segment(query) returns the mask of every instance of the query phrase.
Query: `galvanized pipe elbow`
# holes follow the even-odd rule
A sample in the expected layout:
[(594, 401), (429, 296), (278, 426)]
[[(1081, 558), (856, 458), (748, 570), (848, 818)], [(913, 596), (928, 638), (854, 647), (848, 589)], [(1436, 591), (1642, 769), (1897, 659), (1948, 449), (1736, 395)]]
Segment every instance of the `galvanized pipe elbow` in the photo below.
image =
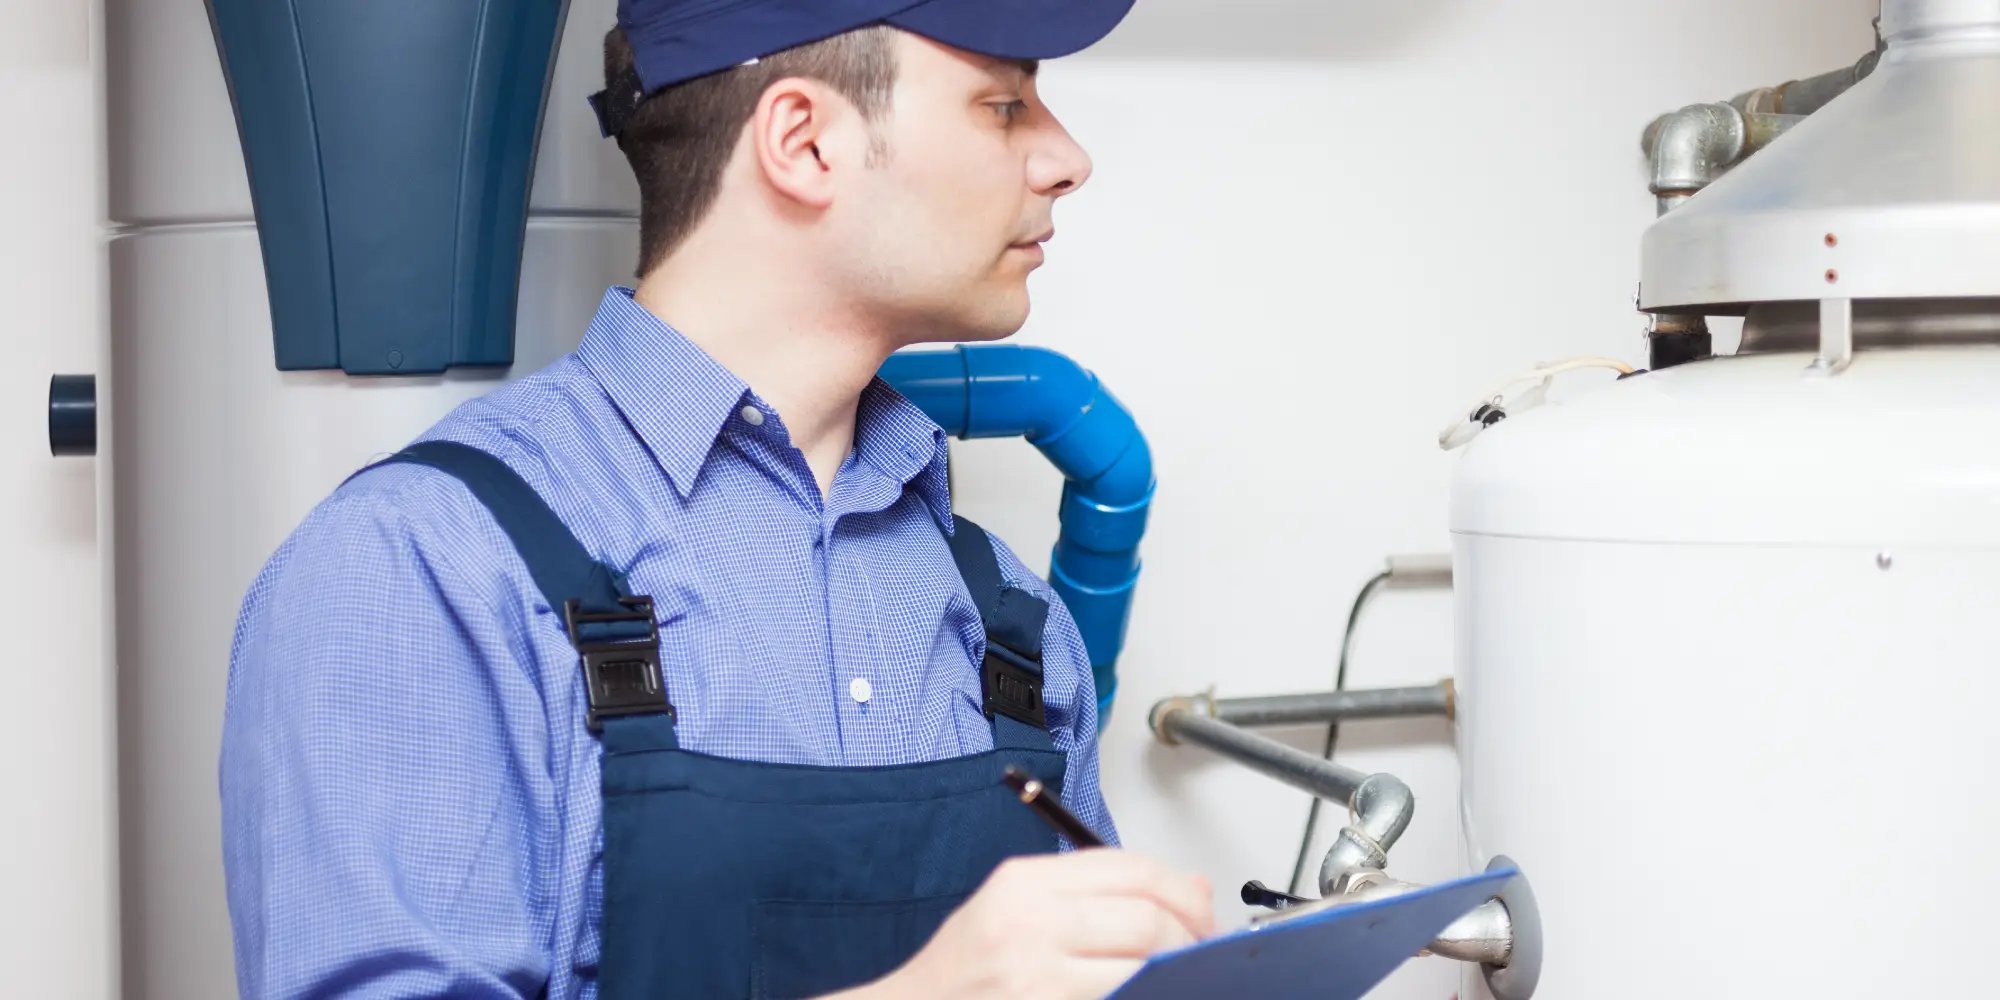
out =
[(1340, 832), (1320, 867), (1321, 896), (1346, 894), (1355, 875), (1384, 869), (1389, 851), (1406, 831), (1415, 810), (1414, 796), (1406, 783), (1387, 773), (1366, 774), (1305, 753), (1217, 718), (1215, 699), (1207, 695), (1163, 699), (1154, 706), (1147, 721), (1158, 739), (1170, 745), (1186, 742), (1205, 747), (1326, 800), (1347, 803), (1350, 821)]
[[(1729, 102), (1693, 105), (1656, 117), (1642, 133), (1641, 148), (1652, 165), (1651, 189), (1659, 199), (1659, 210), (1662, 214), (1714, 181), (1721, 173), (1763, 147), (1873, 73), (1884, 50), (1879, 34), (1877, 47), (1847, 67), (1773, 87), (1761, 87), (1739, 94)], [(1887, 0), (1881, 21), (1885, 32), (1920, 21), (1951, 5), (1933, 0)]]
[(1652, 172), (1649, 189), (1663, 199), (1689, 196), (1707, 186), (1724, 170), (1748, 152), (1749, 128), (1743, 113), (1727, 103), (1694, 104), (1661, 117), (1648, 130), (1642, 144), (1651, 160)]
[(1345, 893), (1350, 879), (1361, 872), (1381, 869), (1387, 864), (1387, 854), (1407, 828), (1413, 816), (1415, 804), (1414, 795), (1405, 783), (1391, 774), (1377, 773), (1366, 778), (1349, 798), (1350, 822), (1339, 834), (1323, 861), (1320, 874), (1320, 886), (1323, 897)]

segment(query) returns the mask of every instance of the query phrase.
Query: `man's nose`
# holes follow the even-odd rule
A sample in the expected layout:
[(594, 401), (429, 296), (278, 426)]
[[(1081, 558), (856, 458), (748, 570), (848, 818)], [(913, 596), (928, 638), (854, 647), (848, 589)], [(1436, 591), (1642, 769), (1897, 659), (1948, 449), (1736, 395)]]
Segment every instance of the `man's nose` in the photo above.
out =
[(1061, 197), (1079, 190), (1089, 179), (1093, 171), (1093, 164), (1089, 155), (1056, 119), (1050, 116), (1040, 147), (1029, 162), (1029, 183), (1037, 193), (1050, 197)]

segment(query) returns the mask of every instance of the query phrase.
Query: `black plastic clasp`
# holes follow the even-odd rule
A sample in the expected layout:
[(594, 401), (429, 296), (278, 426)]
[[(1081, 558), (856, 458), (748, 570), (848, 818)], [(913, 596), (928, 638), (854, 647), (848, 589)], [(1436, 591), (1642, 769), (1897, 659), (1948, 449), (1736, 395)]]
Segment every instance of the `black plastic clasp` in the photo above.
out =
[[(635, 715), (674, 713), (665, 684), (661, 660), (659, 636), (652, 599), (643, 595), (618, 599), (625, 610), (616, 612), (586, 612), (574, 598), (564, 603), (568, 636), (580, 655), (586, 681), (588, 705), (587, 724), (592, 731), (600, 731), (604, 719)], [(586, 638), (585, 629), (597, 637)]]
[(628, 71), (608, 88), (590, 95), (587, 99), (600, 124), (601, 135), (605, 138), (618, 138), (632, 120), (638, 108), (646, 99), (645, 89), (636, 71)]
[(1039, 729), (1047, 727), (1043, 699), (1043, 682), (1038, 659), (1032, 660), (1005, 646), (989, 639), (981, 673), (984, 714), (990, 719), (998, 712)]

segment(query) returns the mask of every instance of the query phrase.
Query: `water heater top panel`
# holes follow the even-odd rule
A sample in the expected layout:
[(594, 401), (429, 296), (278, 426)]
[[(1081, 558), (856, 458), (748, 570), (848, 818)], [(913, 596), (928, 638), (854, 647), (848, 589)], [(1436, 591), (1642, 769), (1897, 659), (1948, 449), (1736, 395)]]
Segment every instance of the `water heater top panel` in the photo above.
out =
[(2000, 421), (2000, 346), (1959, 346), (1863, 351), (1845, 374), (1830, 378), (1806, 373), (1809, 355), (1788, 353), (1721, 358), (1652, 372), (1516, 415), (1489, 429), (1469, 445), (1454, 479), (1452, 520), (1455, 533), (1575, 540), (1704, 544), (2000, 547), (2000, 451), (1992, 439)]
[(2000, 130), (1991, 125), (2000, 102), (2000, 3), (1928, 3), (1910, 0), (1884, 7), (1888, 48), (1874, 73), (1651, 226), (1642, 240), (1640, 307), (1651, 310), (1701, 306), (1722, 313), (1745, 303), (1818, 299), (1935, 298), (2000, 295)]

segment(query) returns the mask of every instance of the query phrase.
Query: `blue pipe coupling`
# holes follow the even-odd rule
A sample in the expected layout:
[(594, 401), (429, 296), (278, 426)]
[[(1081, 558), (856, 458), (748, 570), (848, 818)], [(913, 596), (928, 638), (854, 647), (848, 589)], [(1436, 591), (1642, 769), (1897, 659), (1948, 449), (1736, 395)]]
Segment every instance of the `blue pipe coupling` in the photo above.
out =
[(1138, 553), (1155, 487), (1150, 449), (1134, 418), (1094, 374), (1060, 353), (1041, 348), (1010, 345), (979, 345), (891, 355), (880, 375), (952, 435), (961, 438), (1025, 437), (1066, 477), (1059, 513), (1061, 532), (1053, 551), (1049, 579), (1076, 621), (1090, 655), (1098, 694), (1100, 727), (1107, 717), (1116, 689), (1116, 660), (1124, 644), (1132, 596), (1142, 567)]

